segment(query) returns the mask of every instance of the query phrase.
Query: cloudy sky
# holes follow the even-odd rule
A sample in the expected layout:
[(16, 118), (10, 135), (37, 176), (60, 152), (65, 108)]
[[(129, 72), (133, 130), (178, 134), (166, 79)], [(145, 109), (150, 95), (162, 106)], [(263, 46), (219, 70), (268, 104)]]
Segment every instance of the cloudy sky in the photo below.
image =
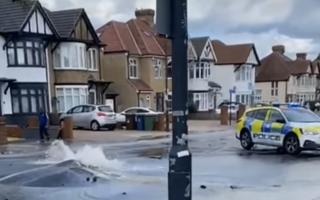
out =
[[(271, 46), (275, 44), (284, 44), (286, 47), (286, 53), (291, 57), (295, 57), (295, 52), (308, 52), (308, 59), (314, 59), (320, 52), (320, 10), (320, 0), (217, 0), (188, 0), (189, 33), (192, 37), (201, 36), (209, 36), (213, 39), (218, 39), (228, 44), (245, 43), (251, 42), (255, 44), (261, 58), (271, 52)], [(133, 18), (135, 9), (144, 8), (155, 8), (156, 0), (55, 0), (39, 0), (48, 8), (54, 10), (76, 8), (81, 7), (85, 8), (91, 20), (96, 28), (111, 20), (127, 21), (128, 19)]]

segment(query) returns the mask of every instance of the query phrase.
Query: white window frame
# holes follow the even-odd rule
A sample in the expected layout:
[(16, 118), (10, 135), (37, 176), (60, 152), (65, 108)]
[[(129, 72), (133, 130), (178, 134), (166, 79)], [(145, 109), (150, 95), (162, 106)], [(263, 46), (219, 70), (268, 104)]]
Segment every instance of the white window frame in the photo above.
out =
[(256, 103), (260, 103), (262, 100), (262, 90), (261, 89), (257, 89), (256, 91), (255, 89), (255, 97), (254, 98)]
[(138, 59), (134, 58), (129, 58), (128, 63), (128, 73), (129, 79), (138, 79), (139, 77), (139, 70)]
[(162, 69), (161, 60), (159, 59), (153, 59), (153, 63), (154, 77), (156, 79), (162, 79)]
[[(63, 104), (63, 108), (59, 108), (59, 102), (57, 102), (57, 109), (58, 113), (62, 113), (67, 111), (73, 107), (78, 106), (78, 105), (75, 105), (75, 101), (74, 90), (79, 89), (79, 105), (85, 104), (89, 103), (88, 102), (88, 86), (80, 86), (74, 85), (70, 86), (56, 86), (56, 97), (58, 100), (61, 96), (64, 102)], [(67, 89), (71, 89), (72, 103), (73, 104), (69, 107), (67, 107), (66, 98), (67, 96), (66, 91)], [(58, 95), (58, 90), (62, 90), (62, 94), (64, 95)], [(84, 96), (84, 102), (81, 102), (81, 100)]]
[(207, 93), (193, 93), (193, 97), (194, 103), (197, 101), (199, 101), (198, 111), (208, 111), (209, 109), (209, 94)]
[(53, 54), (54, 62), (53, 61), (54, 69), (57, 70), (88, 70), (87, 61), (86, 54), (87, 56), (86, 45), (87, 44), (81, 43), (61, 43), (56, 49)]
[(99, 60), (98, 57), (99, 59), (98, 53), (99, 53), (98, 49), (94, 48), (89, 48), (91, 49), (88, 49), (87, 53), (88, 67), (87, 65), (88, 69), (88, 70), (93, 71), (98, 71)]

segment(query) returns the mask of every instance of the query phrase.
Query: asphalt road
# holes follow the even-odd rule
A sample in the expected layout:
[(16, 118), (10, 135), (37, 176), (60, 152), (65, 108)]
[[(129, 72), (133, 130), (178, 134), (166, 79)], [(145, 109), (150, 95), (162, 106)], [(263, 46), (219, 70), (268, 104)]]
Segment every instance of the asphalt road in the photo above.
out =
[[(11, 144), (0, 148), (0, 200), (45, 199), (85, 199), (135, 200), (142, 199), (163, 200), (167, 199), (167, 191), (168, 151), (171, 139), (160, 139), (148, 141), (135, 141), (119, 143), (96, 144), (92, 143), (76, 143), (65, 145), (57, 141), (50, 145), (40, 145), (36, 143)], [(233, 130), (223, 132), (196, 134), (189, 137), (190, 148), (193, 154), (193, 199), (199, 200), (210, 199), (238, 199), (282, 199), (289, 199), (320, 200), (320, 173), (318, 169), (320, 165), (320, 152), (304, 152), (297, 157), (277, 153), (275, 149), (258, 146), (252, 151), (248, 152), (241, 149), (239, 143), (234, 137)]]

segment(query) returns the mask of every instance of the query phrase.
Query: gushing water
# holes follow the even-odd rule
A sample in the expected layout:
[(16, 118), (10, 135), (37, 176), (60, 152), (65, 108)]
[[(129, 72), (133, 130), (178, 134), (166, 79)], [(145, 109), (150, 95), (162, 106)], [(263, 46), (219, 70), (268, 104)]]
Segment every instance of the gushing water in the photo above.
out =
[(94, 168), (99, 170), (108, 172), (112, 171), (112, 172), (121, 170), (123, 167), (123, 163), (115, 159), (111, 160), (112, 159), (107, 159), (101, 147), (94, 147), (86, 145), (82, 148), (77, 149), (79, 150), (74, 151), (67, 145), (62, 141), (54, 141), (51, 145), (46, 153), (46, 159), (38, 162), (38, 164), (54, 164), (69, 160), (74, 160), (85, 166), (90, 168)]

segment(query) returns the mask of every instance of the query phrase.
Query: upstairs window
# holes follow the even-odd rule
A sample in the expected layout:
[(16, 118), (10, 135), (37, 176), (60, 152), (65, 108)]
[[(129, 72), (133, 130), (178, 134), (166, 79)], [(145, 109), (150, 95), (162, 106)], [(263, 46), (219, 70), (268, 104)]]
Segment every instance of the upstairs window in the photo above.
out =
[(66, 69), (85, 70), (89, 69), (90, 70), (97, 70), (98, 68), (98, 60), (97, 51), (96, 49), (92, 49), (86, 50), (86, 45), (82, 43), (61, 43), (56, 49), (54, 52), (53, 56), (54, 62), (54, 68), (57, 69)]
[(278, 96), (278, 82), (276, 81), (272, 81), (271, 84), (271, 96)]
[(138, 79), (138, 63), (137, 59), (133, 58), (129, 58), (129, 63), (128, 67), (129, 75), (129, 79)]
[(45, 67), (46, 65), (46, 58), (45, 49), (43, 43), (38, 41), (31, 41), (25, 40), (27, 41), (21, 41), (9, 42), (7, 48), (7, 52), (8, 66), (14, 66), (18, 67), (20, 66), (41, 67)]
[(162, 77), (162, 72), (161, 61), (159, 59), (155, 59), (153, 60), (154, 74), (154, 78), (157, 79), (161, 79)]
[(196, 62), (198, 63), (193, 63), (189, 64), (189, 78), (192, 79), (206, 79), (210, 77), (211, 73), (210, 67), (210, 63), (208, 62)]
[(252, 79), (252, 67), (247, 65), (242, 65), (236, 72), (236, 81), (251, 81)]
[(97, 70), (98, 68), (98, 50), (93, 48), (92, 48), (88, 50), (88, 57), (87, 55), (88, 63), (88, 69), (91, 70)]

